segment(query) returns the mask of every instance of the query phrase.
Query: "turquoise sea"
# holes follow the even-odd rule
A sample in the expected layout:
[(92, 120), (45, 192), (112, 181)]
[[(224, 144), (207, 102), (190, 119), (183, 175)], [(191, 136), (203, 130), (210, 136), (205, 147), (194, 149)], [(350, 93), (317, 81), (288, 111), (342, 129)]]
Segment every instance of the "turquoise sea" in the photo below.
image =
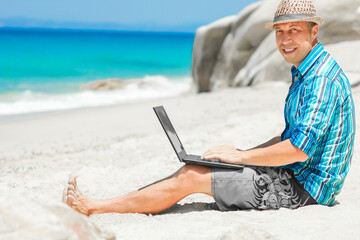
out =
[[(194, 34), (184, 33), (123, 32), (115, 31), (72, 30), (32, 29), (12, 29), (0, 28), (0, 116), (85, 107), (122, 103), (152, 98), (178, 95), (190, 88), (191, 58)], [(80, 86), (88, 82), (109, 78), (119, 78), (124, 80), (137, 79), (144, 82), (147, 87), (129, 86), (125, 89), (113, 91), (79, 91)]]

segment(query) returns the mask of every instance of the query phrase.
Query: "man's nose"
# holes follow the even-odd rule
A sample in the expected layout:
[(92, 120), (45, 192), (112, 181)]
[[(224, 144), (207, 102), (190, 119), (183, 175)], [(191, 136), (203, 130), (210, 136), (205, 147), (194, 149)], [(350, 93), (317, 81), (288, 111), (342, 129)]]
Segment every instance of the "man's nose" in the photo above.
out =
[(290, 34), (289, 34), (285, 32), (284, 33), (282, 37), (282, 43), (287, 44), (285, 43), (291, 42), (292, 39), (291, 38)]

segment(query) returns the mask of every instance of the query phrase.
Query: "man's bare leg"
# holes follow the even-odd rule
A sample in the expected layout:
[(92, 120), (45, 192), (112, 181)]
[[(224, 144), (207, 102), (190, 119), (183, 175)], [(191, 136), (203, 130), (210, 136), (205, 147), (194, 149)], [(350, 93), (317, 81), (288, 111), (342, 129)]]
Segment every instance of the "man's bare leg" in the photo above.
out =
[(76, 176), (70, 176), (68, 186), (64, 189), (63, 201), (78, 212), (88, 216), (93, 214), (110, 213), (157, 213), (170, 207), (187, 196), (194, 193), (203, 193), (211, 196), (211, 169), (206, 167), (195, 165), (186, 165), (170, 177), (147, 187), (130, 193), (126, 195), (112, 199), (102, 200), (91, 199), (81, 194), (76, 183)]

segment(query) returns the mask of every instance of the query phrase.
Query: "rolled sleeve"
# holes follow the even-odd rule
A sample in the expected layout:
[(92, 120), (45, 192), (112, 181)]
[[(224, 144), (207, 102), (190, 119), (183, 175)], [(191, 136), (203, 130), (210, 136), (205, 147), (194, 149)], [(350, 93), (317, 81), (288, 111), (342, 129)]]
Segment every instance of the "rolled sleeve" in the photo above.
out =
[(301, 150), (305, 153), (306, 153), (308, 157), (312, 156), (315, 151), (316, 147), (316, 144), (314, 140), (313, 140), (308, 136), (302, 132), (298, 131), (294, 131), (291, 135), (290, 140), (291, 143), (295, 146)]

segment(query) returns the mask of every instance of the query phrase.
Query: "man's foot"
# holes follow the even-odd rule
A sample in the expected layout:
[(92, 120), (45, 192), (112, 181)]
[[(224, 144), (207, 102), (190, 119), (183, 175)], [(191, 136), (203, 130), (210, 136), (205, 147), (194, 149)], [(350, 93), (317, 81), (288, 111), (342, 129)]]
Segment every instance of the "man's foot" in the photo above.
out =
[(63, 192), (63, 194), (62, 201), (72, 208), (78, 212), (87, 216), (88, 216), (92, 215), (91, 210), (92, 203), (96, 200), (92, 200), (88, 198), (80, 192), (78, 187), (76, 181), (77, 176), (76, 176), (72, 174), (72, 175), (69, 176), (68, 184), (65, 188)]

